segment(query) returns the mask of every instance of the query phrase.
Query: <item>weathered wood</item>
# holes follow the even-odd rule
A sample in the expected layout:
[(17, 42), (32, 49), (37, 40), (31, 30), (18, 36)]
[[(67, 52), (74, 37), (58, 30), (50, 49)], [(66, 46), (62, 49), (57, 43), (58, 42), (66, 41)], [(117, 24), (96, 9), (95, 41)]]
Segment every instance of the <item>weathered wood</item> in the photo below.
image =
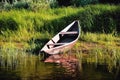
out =
[(55, 43), (54, 40), (51, 39), (52, 42)]
[(66, 27), (60, 32), (54, 36), (51, 40), (47, 42), (43, 48), (40, 50), (43, 51), (46, 53), (51, 54), (49, 55), (56, 54), (57, 54), (68, 50), (73, 47), (73, 46), (79, 38), (80, 34), (80, 26), (79, 21), (74, 21)]
[(60, 34), (78, 34), (78, 32), (76, 31), (73, 31), (69, 32), (60, 32)]
[(50, 45), (54, 46), (55, 45), (63, 45), (68, 43), (49, 43), (51, 44), (46, 44), (50, 46)]

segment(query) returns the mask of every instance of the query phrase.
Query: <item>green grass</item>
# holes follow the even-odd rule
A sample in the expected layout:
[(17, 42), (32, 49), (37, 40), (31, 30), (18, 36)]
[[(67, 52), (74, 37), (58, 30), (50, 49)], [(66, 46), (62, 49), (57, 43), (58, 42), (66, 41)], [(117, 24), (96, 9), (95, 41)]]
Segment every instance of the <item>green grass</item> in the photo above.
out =
[(78, 57), (78, 58), (80, 62), (85, 63), (99, 65), (107, 65), (108, 69), (110, 72), (115, 68), (120, 65), (119, 63), (120, 59), (120, 52), (119, 54), (120, 50), (120, 49), (111, 47), (108, 47), (100, 48), (96, 46), (97, 47), (90, 50), (89, 51), (87, 54), (83, 52), (80, 52), (75, 55)]
[[(0, 55), (2, 56), (3, 62), (1, 61), (5, 66), (5, 62), (6, 60), (9, 64), (14, 63), (13, 61), (19, 56), (21, 56), (20, 59), (23, 59), (23, 56), (29, 56), (26, 54), (30, 52), (33, 53), (37, 53), (38, 55), (38, 52), (47, 41), (69, 24), (73, 21), (75, 20), (79, 20), (81, 24), (82, 32), (83, 30), (81, 37), (78, 41), (83, 41), (77, 44), (79, 46), (83, 46), (79, 48), (82, 50), (82, 48), (89, 49), (88, 52), (91, 55), (85, 60), (88, 62), (93, 62), (105, 60), (107, 58), (102, 58), (104, 54), (105, 55), (110, 53), (115, 54), (115, 58), (113, 54), (113, 58), (109, 58), (114, 60), (112, 61), (119, 59), (119, 53), (120, 39), (119, 34), (120, 18), (119, 20), (120, 14), (119, 16), (120, 10), (120, 6), (110, 5), (88, 5), (88, 6), (76, 8), (71, 7), (52, 9), (42, 9), (36, 12), (28, 10), (21, 9), (19, 10), (1, 11), (0, 14)], [(93, 43), (96, 45), (84, 45), (83, 43)], [(98, 44), (101, 47), (96, 48)], [(101, 58), (97, 57), (102, 54)], [(90, 49), (93, 47), (91, 46), (94, 46), (94, 49)], [(116, 58), (117, 55), (117, 59)]]
[(110, 33), (112, 34), (99, 33), (92, 33), (88, 32), (86, 33), (82, 33), (81, 38), (82, 40), (90, 42), (96, 42), (100, 43), (101, 41), (104, 42), (112, 42), (116, 39), (118, 38), (113, 35), (115, 34)]
[[(39, 40), (47, 39), (46, 40), (50, 38), (57, 33), (74, 20), (79, 20), (81, 24), (82, 31), (96, 32), (102, 32), (107, 33), (111, 32), (114, 33), (114, 32), (118, 33), (119, 27), (119, 6), (109, 5), (88, 5), (90, 6), (76, 8), (70, 7), (65, 8), (49, 9), (42, 9), (36, 12), (26, 10), (22, 9), (20, 10), (16, 10), (4, 11), (0, 12), (0, 26), (1, 24), (0, 31), (0, 41), (13, 42), (20, 42), (18, 43), (26, 42), (26, 44), (30, 44), (28, 42), (32, 40), (32, 39), (36, 40), (40, 39)], [(95, 40), (99, 40), (98, 38), (110, 41), (111, 40), (113, 40), (112, 35), (107, 34), (110, 39), (107, 39), (104, 35), (104, 34), (102, 35), (96, 39), (93, 36), (93, 41)], [(88, 37), (90, 35), (89, 33)], [(109, 12), (111, 13), (106, 13)], [(95, 34), (94, 36), (96, 36)], [(40, 45), (39, 47), (41, 47)], [(87, 33), (86, 34), (87, 36)]]
[(95, 33), (86, 32), (88, 33), (82, 33), (80, 40), (76, 45), (76, 49), (75, 47), (76, 52), (74, 53), (78, 53), (76, 55), (78, 58), (80, 62), (91, 64), (95, 64), (97, 66), (98, 64), (103, 65), (107, 65), (109, 71), (111, 72), (112, 70), (120, 65), (119, 63), (120, 59), (120, 37), (116, 36), (112, 34)]

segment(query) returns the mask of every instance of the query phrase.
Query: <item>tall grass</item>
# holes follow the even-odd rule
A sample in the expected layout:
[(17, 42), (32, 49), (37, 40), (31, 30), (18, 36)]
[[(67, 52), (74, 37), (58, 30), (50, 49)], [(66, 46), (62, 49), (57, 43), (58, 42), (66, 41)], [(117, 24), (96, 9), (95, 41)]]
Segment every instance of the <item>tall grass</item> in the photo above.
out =
[(0, 47), (0, 67), (6, 68), (9, 69), (17, 69), (19, 67), (26, 67), (27, 64), (30, 63), (28, 64), (34, 66), (31, 64), (35, 64), (36, 61), (34, 60), (37, 60), (37, 57), (39, 61), (40, 59), (40, 57), (38, 56), (36, 56), (28, 52), (29, 53), (27, 53), (25, 48), (18, 48), (20, 49), (16, 48), (16, 47), (13, 43), (9, 42), (11, 43), (4, 44), (4, 46)]
[[(116, 33), (116, 34), (119, 33), (120, 19), (119, 20), (120, 14), (119, 16), (120, 11), (120, 7), (119, 6), (109, 5), (88, 5), (90, 6), (75, 8), (71, 7), (52, 9), (41, 9), (37, 11), (38, 12), (22, 9), (18, 10), (2, 11), (0, 13), (0, 41), (1, 51), (1, 55), (7, 56), (7, 58), (4, 57), (6, 62), (6, 59), (14, 55), (25, 55), (27, 54), (20, 53), (15, 50), (19, 50), (21, 47), (24, 51), (22, 52), (29, 52), (31, 51), (35, 53), (52, 37), (61, 30), (73, 21), (77, 19), (78, 20), (80, 21), (81, 25), (82, 31), (87, 32), (87, 31), (92, 32), (97, 32), (102, 33), (100, 32), (107, 33), (111, 33), (109, 34), (100, 34), (86, 33), (81, 36), (82, 40), (86, 41), (103, 43), (106, 42), (110, 43), (112, 45), (116, 39), (117, 38), (112, 35)], [(119, 38), (116, 43), (115, 41), (115, 45), (119, 45)], [(7, 51), (8, 49), (12, 51), (11, 52)], [(4, 45), (4, 43), (8, 44), (9, 45)], [(13, 47), (10, 46), (14, 45), (13, 46)], [(6, 47), (8, 48), (3, 48)], [(9, 43), (10, 41), (10, 45)]]
[[(48, 9), (47, 11), (43, 9), (39, 10), (38, 12), (34, 12), (26, 10), (12, 10), (8, 12), (6, 11), (2, 11), (0, 14), (0, 33), (1, 35), (9, 37), (10, 36), (14, 37), (18, 35), (20, 35), (24, 37), (26, 41), (35, 36), (37, 32), (43, 33), (47, 31), (49, 32), (47, 33), (52, 33), (54, 34), (58, 32), (74, 20), (79, 19), (81, 23), (82, 29), (84, 31), (105, 32), (103, 33), (115, 32), (119, 33), (119, 6), (101, 5), (96, 5), (94, 6), (90, 5), (92, 6), (87, 6), (83, 8), (74, 8), (70, 7), (66, 8)], [(20, 40), (23, 38), (19, 37), (16, 39)], [(24, 36), (27, 36), (28, 38), (27, 40)], [(13, 39), (14, 41), (14, 38)]]
[(84, 33), (82, 32), (80, 40), (82, 41), (76, 45), (77, 47), (75, 49), (77, 54), (76, 55), (78, 58), (80, 62), (91, 64), (95, 64), (96, 66), (100, 64), (101, 65), (105, 65), (107, 66), (109, 71), (113, 71), (113, 69), (116, 69), (114, 68), (119, 67), (120, 63), (119, 64), (120, 58), (120, 47), (119, 47), (120, 45), (119, 44), (120, 38), (115, 36), (116, 35), (111, 34), (95, 33), (89, 33), (91, 32)]
[(120, 49), (120, 48), (115, 48), (117, 47), (114, 48), (110, 46), (98, 47), (97, 46), (89, 50), (87, 54), (81, 51), (80, 52), (78, 48), (77, 50), (78, 50), (76, 54), (77, 58), (78, 58), (79, 62), (90, 64), (95, 64), (96, 66), (99, 65), (106, 65), (107, 66), (109, 71), (111, 72), (112, 71), (117, 67), (119, 67), (120, 63), (119, 64), (120, 58), (120, 53), (119, 55)]
[[(4, 11), (3, 10), (0, 14), (1, 26), (2, 29), (3, 27), (3, 30), (8, 30), (3, 26), (5, 26), (10, 30), (15, 28), (15, 31), (17, 27), (18, 31), (20, 29), (24, 29), (24, 28), (33, 32), (35, 27), (35, 30), (44, 31), (54, 29), (51, 31), (53, 32), (57, 30), (53, 30), (55, 29), (60, 30), (58, 29), (61, 28), (67, 25), (72, 21), (76, 19), (80, 20), (82, 28), (85, 31), (90, 31), (94, 30), (99, 31), (97, 30), (104, 31), (105, 31), (106, 28), (108, 32), (112, 29), (113, 31), (117, 29), (116, 25), (117, 26), (119, 26), (119, 20), (119, 6), (103, 5), (96, 5), (94, 6), (89, 6), (82, 8), (72, 8), (70, 7), (66, 8), (48, 9), (47, 11), (43, 9), (39, 10), (38, 12), (34, 12), (25, 10), (24, 9), (19, 11), (20, 10), (12, 10), (8, 12)], [(13, 22), (14, 24), (9, 25), (9, 23), (11, 23)], [(118, 27), (118, 31), (119, 29), (119, 27)], [(15, 27), (10, 27), (13, 26)], [(55, 28), (58, 27), (59, 27), (59, 28)], [(102, 23), (101, 21), (102, 19)], [(106, 13), (107, 12), (109, 13)], [(60, 26), (61, 25), (63, 26)]]
[(112, 34), (99, 33), (91, 33), (89, 32), (85, 33), (83, 32), (81, 36), (81, 39), (85, 41), (92, 42), (102, 42), (100, 41), (108, 42), (112, 42), (118, 37), (113, 36), (115, 35), (111, 33)]

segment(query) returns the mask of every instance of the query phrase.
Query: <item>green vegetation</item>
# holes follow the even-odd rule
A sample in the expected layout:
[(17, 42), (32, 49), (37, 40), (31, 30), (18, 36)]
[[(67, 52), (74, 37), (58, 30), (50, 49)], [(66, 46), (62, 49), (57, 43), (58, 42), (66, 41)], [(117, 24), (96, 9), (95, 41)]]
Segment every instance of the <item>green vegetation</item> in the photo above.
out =
[(47, 9), (50, 8), (54, 8), (66, 6), (72, 6), (76, 7), (90, 5), (91, 4), (95, 5), (93, 4), (104, 4), (102, 3), (107, 4), (105, 3), (110, 4), (116, 4), (116, 5), (120, 3), (119, 0), (103, 0), (105, 1), (101, 0), (0, 0), (0, 10), (4, 10), (19, 9), (25, 9), (35, 11), (37, 11), (44, 8), (44, 9), (47, 8)]
[(78, 53), (76, 55), (78, 58), (80, 62), (91, 64), (95, 64), (96, 66), (99, 65), (103, 64), (107, 66), (109, 71), (110, 72), (117, 67), (119, 67), (120, 65), (119, 61), (120, 61), (120, 37), (116, 37), (112, 34), (101, 34), (95, 33), (97, 34), (93, 33), (82, 33), (80, 40), (81, 41), (77, 43), (75, 48), (76, 52), (74, 53)]
[(50, 8), (50, 7), (55, 5), (52, 5), (56, 2), (53, 0), (54, 1), (50, 0), (0, 0), (0, 10), (6, 10), (19, 9), (26, 9), (34, 11), (36, 11), (43, 8)]
[(59, 6), (76, 6), (76, 7), (80, 6), (84, 6), (90, 4), (95, 4), (99, 2), (99, 0), (57, 0)]
[[(14, 44), (18, 46), (16, 47), (24, 48), (26, 44), (27, 45), (26, 47), (29, 51), (30, 49), (32, 50), (38, 48), (40, 49), (49, 38), (50, 40), (50, 38), (61, 30), (70, 23), (75, 20), (79, 20), (81, 24), (82, 31), (86, 32), (109, 33), (113, 33), (111, 34), (116, 35), (119, 33), (120, 27), (119, 29), (120, 23), (119, 24), (120, 20), (119, 18), (120, 16), (120, 6), (102, 5), (89, 5), (89, 6), (77, 8), (68, 7), (66, 8), (48, 9), (47, 12), (45, 9), (41, 9), (40, 11), (35, 12), (22, 9), (23, 10), (16, 10), (4, 11), (0, 12), (0, 42), (1, 40), (0, 44), (6, 43), (7, 42), (11, 42), (16, 43)], [(110, 36), (108, 37), (112, 38), (112, 36)], [(90, 35), (89, 33), (88, 37)], [(101, 37), (103, 37), (102, 35)]]
[[(78, 46), (77, 51), (78, 55), (77, 56), (82, 59), (81, 57), (84, 57), (84, 62), (108, 63), (106, 64), (111, 65), (114, 61), (116, 66), (116, 64), (120, 58), (120, 53), (119, 55), (120, 49), (120, 34), (119, 36), (120, 30), (120, 22), (120, 6), (114, 5), (88, 5), (88, 6), (76, 8), (73, 7), (59, 8), (52, 9), (48, 8), (36, 10), (16, 9), (12, 9), (8, 11), (4, 10), (3, 9), (0, 13), (0, 55), (1, 65), (5, 66), (9, 66), (13, 63), (17, 64), (19, 62), (22, 64), (27, 58), (25, 57), (29, 57), (34, 58), (34, 57), (35, 56), (30, 54), (33, 53), (38, 54), (39, 51), (45, 43), (57, 33), (73, 21), (75, 20), (79, 20), (81, 24), (82, 31), (83, 31), (80, 39), (78, 40), (82, 42), (79, 42), (75, 45)], [(87, 57), (83, 55), (79, 54), (82, 53), (88, 53)], [(93, 43), (89, 46), (88, 43)], [(8, 65), (4, 64), (8, 62)], [(106, 60), (108, 57), (109, 61)], [(18, 58), (19, 55), (19, 60)]]
[(59, 6), (76, 6), (74, 7), (85, 6), (91, 4), (119, 4), (120, 2), (119, 0), (54, 0), (52, 1), (57, 1)]

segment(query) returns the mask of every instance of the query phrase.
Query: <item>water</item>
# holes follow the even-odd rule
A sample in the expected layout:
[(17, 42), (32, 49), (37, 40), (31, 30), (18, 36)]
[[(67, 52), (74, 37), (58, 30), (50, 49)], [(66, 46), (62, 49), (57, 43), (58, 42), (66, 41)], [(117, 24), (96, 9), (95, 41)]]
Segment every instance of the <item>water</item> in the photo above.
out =
[(21, 63), (19, 59), (19, 64), (16, 60), (16, 65), (7, 65), (8, 63), (3, 62), (5, 63), (4, 66), (1, 62), (0, 67), (1, 65), (0, 70), (0, 80), (119, 80), (120, 76), (120, 67), (118, 66), (115, 67), (110, 71), (107, 65), (105, 64), (98, 64), (90, 63), (92, 64), (84, 63), (80, 63), (79, 61), (78, 65), (75, 65), (77, 66), (72, 68), (72, 67), (59, 64), (47, 63), (42, 62), (38, 59), (40, 58), (34, 57), (30, 57), (32, 58), (27, 57), (29, 58), (25, 58), (23, 59), (22, 57), (22, 61)]

